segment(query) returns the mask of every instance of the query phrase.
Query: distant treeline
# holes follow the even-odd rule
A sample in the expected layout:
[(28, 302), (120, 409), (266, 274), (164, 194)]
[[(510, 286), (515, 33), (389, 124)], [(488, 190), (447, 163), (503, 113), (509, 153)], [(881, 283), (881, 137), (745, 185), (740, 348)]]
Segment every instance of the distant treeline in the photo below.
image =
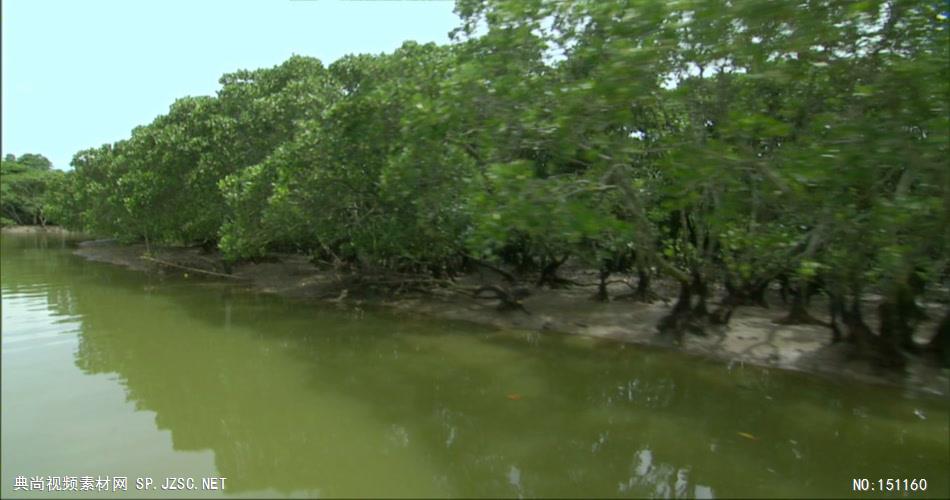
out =
[[(295, 56), (275, 68), (225, 74), (216, 97), (183, 97), (154, 122), (134, 129), (128, 139), (75, 154), (72, 170), (51, 194), (50, 214), (66, 225), (126, 240), (216, 246), (231, 260), (258, 258), (269, 251), (300, 251), (356, 269), (448, 276), (479, 260), (550, 287), (563, 284), (557, 268), (569, 259), (601, 270), (602, 280), (617, 272), (639, 272), (642, 298), (649, 299), (649, 278), (660, 275), (679, 284), (679, 302), (660, 328), (677, 333), (728, 320), (733, 306), (761, 303), (768, 284), (782, 281), (793, 305), (788, 321), (813, 321), (804, 305), (820, 289), (831, 299), (835, 338), (847, 338), (897, 364), (902, 353), (919, 350), (911, 335), (923, 314), (915, 301), (925, 293), (946, 295), (950, 186), (948, 159), (948, 22), (942, 1), (665, 1), (457, 0), (461, 23), (449, 45), (406, 43), (391, 54), (346, 56), (325, 68), (317, 59)], [(882, 297), (874, 328), (862, 317), (861, 300), (871, 290)], [(706, 307), (716, 284), (728, 291), (719, 308)]]
[(63, 172), (53, 169), (50, 161), (42, 155), (34, 154), (23, 154), (18, 159), (15, 155), (7, 154), (0, 164), (0, 226), (23, 225), (45, 225), (56, 221), (50, 221), (47, 213), (48, 199), (48, 191), (51, 185), (63, 182)]

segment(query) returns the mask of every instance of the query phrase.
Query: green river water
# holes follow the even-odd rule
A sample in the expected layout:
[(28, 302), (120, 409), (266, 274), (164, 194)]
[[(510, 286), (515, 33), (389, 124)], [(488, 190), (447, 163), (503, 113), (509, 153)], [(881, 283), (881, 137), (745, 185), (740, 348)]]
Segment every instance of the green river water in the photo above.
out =
[[(841, 382), (798, 374), (711, 362), (670, 352), (644, 350), (577, 337), (491, 329), (375, 311), (344, 310), (245, 291), (231, 284), (172, 275), (150, 275), (77, 258), (62, 236), (2, 236), (2, 496), (33, 498), (65, 496), (109, 497), (180, 496), (644, 497), (821, 496), (867, 498), (881, 495), (881, 491), (853, 492), (853, 480), (924, 479), (928, 490), (906, 493), (910, 497), (949, 497), (948, 401), (891, 388)], [(28, 491), (16, 482), (19, 475), (27, 479), (57, 477), (128, 477), (127, 491)], [(162, 490), (167, 478), (192, 479), (196, 490)], [(202, 478), (225, 477), (223, 492), (203, 489)], [(154, 482), (140, 491), (135, 484), (146, 477)]]

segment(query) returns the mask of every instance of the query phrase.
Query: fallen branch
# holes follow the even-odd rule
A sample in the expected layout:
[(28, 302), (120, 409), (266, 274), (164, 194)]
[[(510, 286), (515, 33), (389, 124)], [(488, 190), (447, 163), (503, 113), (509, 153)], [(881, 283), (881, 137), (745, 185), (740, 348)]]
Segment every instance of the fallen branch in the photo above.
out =
[[(587, 283), (579, 281), (569, 279), (565, 278), (558, 278), (572, 285), (582, 287), (596, 287), (600, 285), (599, 282), (593, 282)], [(633, 288), (635, 288), (629, 284), (628, 280), (620, 279), (615, 279), (613, 280), (609, 280), (605, 282), (606, 285), (621, 284), (625, 284)]]
[(140, 258), (144, 260), (154, 262), (158, 264), (181, 269), (193, 272), (219, 277), (242, 280), (248, 279), (244, 277), (220, 273), (200, 269), (182, 265), (147, 256), (141, 256)]

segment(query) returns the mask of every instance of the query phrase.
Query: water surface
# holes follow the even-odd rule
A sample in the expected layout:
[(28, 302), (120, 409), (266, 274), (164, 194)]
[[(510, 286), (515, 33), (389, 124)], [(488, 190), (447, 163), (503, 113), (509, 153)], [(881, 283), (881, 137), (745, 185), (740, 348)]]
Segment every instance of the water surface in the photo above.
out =
[(134, 490), (134, 478), (226, 477), (224, 496), (597, 497), (872, 496), (852, 493), (853, 478), (927, 479), (928, 491), (910, 496), (948, 497), (948, 402), (890, 388), (840, 382), (784, 372), (710, 362), (663, 351), (656, 352), (576, 337), (491, 329), (364, 310), (344, 310), (253, 293), (234, 286), (176, 274), (150, 275), (77, 258), (61, 236), (2, 236), (2, 259), (2, 497), (46, 497), (58, 494), (14, 490), (16, 476), (128, 476), (130, 493), (110, 496), (222, 496), (222, 492)]

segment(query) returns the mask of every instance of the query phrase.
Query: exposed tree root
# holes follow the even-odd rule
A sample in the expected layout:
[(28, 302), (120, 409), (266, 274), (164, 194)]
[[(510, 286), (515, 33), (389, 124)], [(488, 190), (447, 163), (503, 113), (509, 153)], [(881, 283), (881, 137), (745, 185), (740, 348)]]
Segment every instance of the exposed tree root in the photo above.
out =
[(651, 303), (660, 299), (659, 295), (651, 290), (652, 281), (649, 272), (643, 267), (638, 267), (638, 281), (636, 287), (628, 282), (624, 282), (634, 291), (632, 293), (619, 296), (618, 298), (631, 298), (640, 302), (647, 303)]
[(748, 284), (738, 287), (734, 285), (731, 281), (727, 279), (724, 284), (728, 294), (728, 302), (734, 306), (755, 306), (768, 309), (769, 305), (765, 298), (765, 293), (768, 288), (769, 281), (765, 280), (752, 284)]
[(550, 260), (542, 266), (541, 273), (536, 285), (538, 287), (547, 286), (553, 289), (565, 287), (577, 283), (557, 276), (557, 271), (566, 261), (570, 257), (566, 255), (559, 259), (554, 258)]
[(898, 370), (902, 370), (906, 365), (906, 359), (896, 343), (891, 338), (885, 326), (880, 335), (876, 334), (865, 322), (862, 315), (859, 297), (857, 293), (851, 300), (850, 305), (846, 306), (843, 298), (832, 295), (831, 300), (831, 310), (832, 316), (830, 324), (834, 334), (833, 343), (842, 340), (841, 331), (838, 327), (836, 319), (840, 316), (844, 325), (846, 334), (843, 339), (856, 345), (859, 355), (866, 357), (874, 364), (882, 368)]
[[(701, 287), (696, 287), (696, 279), (692, 284), (686, 283), (681, 283), (680, 292), (678, 299), (669, 315), (660, 320), (657, 327), (660, 333), (672, 335), (676, 343), (682, 343), (686, 333), (691, 333), (705, 337), (705, 327), (709, 312), (706, 309)], [(695, 292), (698, 288), (700, 292), (698, 301), (694, 302)]]
[(773, 320), (773, 323), (785, 325), (814, 325), (831, 327), (830, 323), (821, 320), (816, 318), (806, 311), (798, 312), (791, 312), (783, 318)]
[(793, 299), (793, 303), (791, 308), (786, 316), (782, 318), (772, 321), (777, 324), (790, 325), (816, 325), (829, 327), (834, 329), (831, 323), (822, 321), (816, 318), (809, 313), (806, 308), (803, 300), (800, 295), (795, 295)]
[(490, 263), (467, 254), (462, 254), (465, 259), (477, 265), (490, 270), (502, 276), (508, 283), (513, 284), (517, 282), (516, 278), (513, 274)]
[(497, 299), (500, 301), (498, 307), (498, 311), (506, 311), (519, 310), (526, 314), (531, 314), (523, 305), (522, 300), (531, 294), (530, 290), (522, 287), (504, 288), (494, 285), (479, 286), (471, 296), (480, 299)]

